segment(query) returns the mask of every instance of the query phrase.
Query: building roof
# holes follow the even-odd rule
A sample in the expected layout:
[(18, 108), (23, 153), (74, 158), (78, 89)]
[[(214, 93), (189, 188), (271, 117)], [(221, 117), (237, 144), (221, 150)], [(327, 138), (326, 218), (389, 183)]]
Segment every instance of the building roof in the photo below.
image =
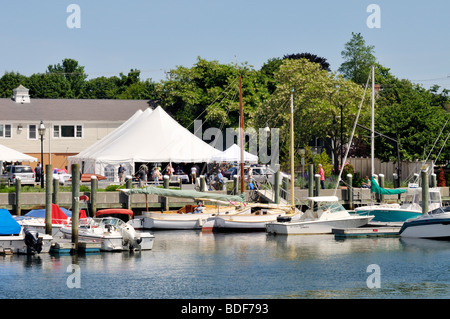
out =
[(124, 121), (128, 119), (137, 111), (156, 107), (156, 102), (149, 100), (128, 100), (104, 99), (31, 99), (30, 103), (17, 103), (13, 100), (8, 98), (0, 98), (0, 107), (1, 121), (36, 121), (40, 120), (49, 121)]

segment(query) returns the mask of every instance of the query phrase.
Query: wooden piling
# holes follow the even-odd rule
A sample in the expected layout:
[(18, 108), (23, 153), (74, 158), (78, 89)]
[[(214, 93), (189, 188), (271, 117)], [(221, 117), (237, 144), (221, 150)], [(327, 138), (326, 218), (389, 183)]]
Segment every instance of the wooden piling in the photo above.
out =
[(15, 211), (17, 216), (21, 216), (21, 201), (22, 203), (21, 194), (21, 182), (20, 178), (16, 178), (15, 181)]
[[(169, 209), (169, 198), (167, 197), (163, 197), (162, 203), (163, 205), (163, 211), (168, 211)], [(169, 178), (171, 178), (167, 175), (164, 175), (163, 180), (163, 185), (165, 189), (169, 189)]]
[(45, 179), (46, 186), (45, 184), (46, 194), (46, 202), (45, 229), (45, 233), (49, 235), (53, 234), (52, 233), (52, 194), (53, 178), (52, 165), (48, 163), (45, 167), (45, 175), (46, 181)]
[(313, 197), (314, 195), (314, 165), (312, 164), (311, 163), (308, 167), (308, 197)]
[(201, 192), (205, 192), (206, 190), (206, 182), (205, 177), (204, 175), (200, 175), (200, 190)]
[(72, 180), (72, 242), (74, 245), (74, 249), (78, 251), (78, 242), (79, 220), (79, 210), (80, 206), (79, 201), (80, 176), (80, 164), (71, 164)]
[(275, 168), (274, 181), (274, 193), (275, 191), (274, 198), (274, 202), (277, 204), (281, 203), (280, 202), (280, 168), (278, 164)]
[[(385, 179), (384, 174), (379, 174), (379, 185), (382, 189), (383, 188), (385, 187)], [(384, 195), (380, 194), (380, 202), (384, 202)]]
[[(127, 175), (125, 178), (126, 188), (129, 189), (133, 188), (132, 181), (132, 177), (131, 175)], [(129, 195), (126, 195), (126, 203), (125, 207), (128, 209), (131, 209), (131, 198), (132, 198), (131, 194), (127, 194)]]
[(313, 196), (320, 196), (320, 174), (316, 174), (314, 175), (315, 185), (315, 195)]
[(422, 170), (421, 173), (422, 201), (422, 214), (424, 214), (428, 213), (429, 190), (428, 175), (428, 174), (426, 170)]
[(433, 188), (437, 187), (437, 178), (436, 174), (432, 173), (431, 176), (431, 187)]
[(233, 178), (233, 194), (237, 195), (241, 194), (239, 192), (239, 179), (237, 175), (234, 175)]
[(352, 178), (352, 174), (347, 174), (347, 179), (348, 183), (347, 190), (347, 199), (350, 211), (354, 209), (353, 200), (353, 189), (352, 182), (353, 184)]
[(94, 175), (95, 176), (91, 176), (91, 184), (90, 203), (90, 210), (92, 214), (92, 218), (93, 217), (96, 215), (97, 209), (97, 196), (98, 184), (98, 180), (96, 176)]
[(53, 184), (53, 192), (52, 203), (56, 204), (54, 205), (59, 205), (59, 178), (56, 176), (54, 176), (52, 180)]

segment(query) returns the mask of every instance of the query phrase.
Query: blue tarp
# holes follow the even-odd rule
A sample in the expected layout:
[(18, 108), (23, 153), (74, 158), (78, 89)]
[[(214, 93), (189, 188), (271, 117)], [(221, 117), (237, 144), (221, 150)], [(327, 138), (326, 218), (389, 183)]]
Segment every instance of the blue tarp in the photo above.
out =
[(8, 210), (4, 209), (0, 209), (0, 235), (17, 235), (21, 232), (21, 227), (19, 223), (15, 220), (14, 219)]
[[(33, 209), (35, 210), (30, 210), (25, 216), (29, 217), (44, 218), (45, 218), (46, 213), (46, 209)], [(69, 210), (62, 207), (59, 208), (68, 216), (66, 217), (72, 217), (72, 212)]]

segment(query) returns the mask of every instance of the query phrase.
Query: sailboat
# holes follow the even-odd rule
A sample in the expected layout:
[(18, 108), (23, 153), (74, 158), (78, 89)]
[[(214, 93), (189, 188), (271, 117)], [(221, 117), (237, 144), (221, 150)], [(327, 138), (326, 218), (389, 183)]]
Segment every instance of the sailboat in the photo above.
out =
[[(279, 218), (276, 222), (266, 223), (266, 230), (268, 234), (278, 234), (287, 235), (294, 234), (298, 235), (315, 234), (331, 234), (333, 228), (354, 228), (363, 226), (369, 223), (374, 216), (367, 216), (351, 215), (338, 201), (337, 196), (317, 196), (307, 198), (310, 202), (310, 209), (301, 215), (297, 215), (298, 218), (292, 219)], [(293, 94), (291, 94), (291, 170), (293, 173)], [(335, 191), (335, 195), (343, 171), (344, 165), (342, 165)], [(293, 178), (291, 178), (292, 197), (293, 199)], [(353, 130), (354, 132), (359, 115), (359, 111)], [(345, 159), (347, 158), (348, 150)]]
[[(294, 179), (291, 177), (291, 206), (272, 204), (250, 203), (240, 210), (232, 214), (214, 214), (214, 216), (209, 217), (203, 226), (202, 231), (265, 231), (266, 224), (272, 222), (276, 221), (278, 217), (287, 215), (292, 216), (296, 214), (294, 203)], [(244, 181), (244, 142), (242, 88), (241, 75), (240, 78), (240, 149), (241, 153), (240, 164), (240, 180), (241, 194), (243, 194), (245, 190)], [(293, 125), (293, 116), (291, 116), (291, 128)], [(293, 160), (292, 160), (291, 170), (293, 173)], [(293, 138), (292, 140), (291, 146), (293, 149)]]
[(228, 214), (245, 213), (251, 209), (239, 204), (244, 202), (243, 196), (222, 194), (207, 192), (200, 192), (193, 190), (180, 190), (166, 189), (150, 186), (145, 188), (137, 188), (120, 190), (130, 195), (133, 194), (151, 194), (168, 197), (187, 198), (203, 202), (208, 201), (217, 203), (214, 205), (204, 205), (202, 212), (197, 213), (193, 212), (197, 205), (187, 205), (178, 210), (157, 212), (147, 211), (143, 212), (142, 215), (134, 217), (129, 223), (137, 229), (169, 229), (173, 230), (190, 229), (201, 229), (208, 218), (214, 215), (224, 215)]

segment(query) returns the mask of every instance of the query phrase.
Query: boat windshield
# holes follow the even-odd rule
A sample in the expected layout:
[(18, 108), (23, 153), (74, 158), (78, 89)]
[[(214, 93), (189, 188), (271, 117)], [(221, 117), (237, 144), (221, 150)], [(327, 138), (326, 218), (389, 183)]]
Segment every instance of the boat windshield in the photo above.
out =
[(331, 213), (337, 213), (335, 212), (345, 211), (345, 209), (342, 205), (342, 204), (334, 202), (335, 203), (331, 203), (327, 202), (329, 203), (323, 203), (319, 204), (318, 209), (323, 211), (327, 210)]
[(442, 206), (429, 212), (427, 213), (430, 215), (445, 213), (446, 213), (450, 212), (450, 206), (446, 206), (444, 207)]

